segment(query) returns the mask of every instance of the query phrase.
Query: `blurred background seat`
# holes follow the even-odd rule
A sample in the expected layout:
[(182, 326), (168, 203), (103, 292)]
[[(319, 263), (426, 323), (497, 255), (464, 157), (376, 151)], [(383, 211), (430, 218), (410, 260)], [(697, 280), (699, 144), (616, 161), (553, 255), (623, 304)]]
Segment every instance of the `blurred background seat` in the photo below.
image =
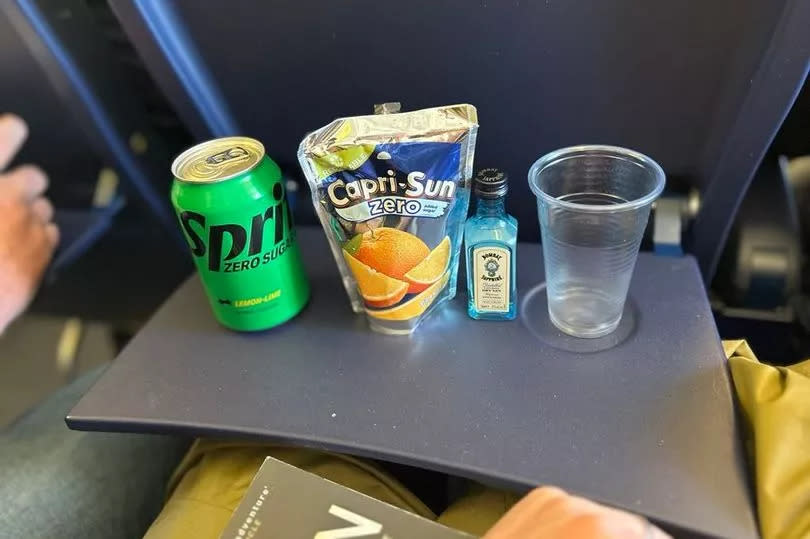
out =
[[(462, 0), (408, 5), (374, 1), (289, 3), (280, 1), (223, 4), (217, 0), (109, 0), (115, 14), (155, 80), (186, 125), (198, 139), (241, 132), (261, 139), (288, 175), (300, 178), (295, 153), (303, 134), (340, 116), (371, 113), (373, 103), (400, 101), (405, 110), (452, 102), (471, 102), (478, 107), (481, 126), (476, 154), (477, 166), (499, 166), (513, 177), (509, 208), (519, 220), (522, 240), (537, 241), (540, 235), (532, 197), (524, 177), (531, 163), (545, 152), (574, 143), (611, 143), (637, 149), (659, 161), (667, 172), (669, 192), (686, 194), (694, 187), (700, 192), (700, 209), (684, 237), (687, 250), (697, 256), (707, 281), (712, 277), (735, 212), (758, 165), (803, 83), (807, 69), (809, 6), (800, 0), (780, 0), (764, 3), (753, 0), (658, 2), (644, 10), (633, 0), (545, 2), (469, 2)], [(299, 219), (315, 223), (310, 205), (301, 204)]]
[(760, 165), (735, 219), (711, 288), (711, 300), (720, 333), (725, 337), (746, 337), (764, 361), (777, 364), (789, 364), (810, 356), (810, 274), (807, 256), (810, 250), (810, 86), (806, 82)]
[(92, 366), (111, 360), (125, 341), (191, 270), (167, 197), (170, 175), (165, 162), (192, 140), (144, 68), (105, 1), (2, 2), (0, 10), (0, 112), (13, 112), (24, 118), (30, 127), (30, 139), (13, 164), (36, 163), (50, 175), (49, 195), (57, 208), (56, 220), (62, 231), (62, 242), (41, 291), (29, 313), (13, 325), (0, 341), (0, 426), (55, 389)]

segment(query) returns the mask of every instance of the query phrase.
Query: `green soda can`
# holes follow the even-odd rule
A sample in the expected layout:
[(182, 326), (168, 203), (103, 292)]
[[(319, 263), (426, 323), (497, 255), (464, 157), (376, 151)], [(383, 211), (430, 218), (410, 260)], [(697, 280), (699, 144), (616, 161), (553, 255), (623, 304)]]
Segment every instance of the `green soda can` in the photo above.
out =
[(278, 165), (267, 157), (262, 143), (248, 137), (226, 137), (201, 143), (187, 150), (177, 157), (172, 166), (174, 180), (171, 191), (171, 198), (216, 319), (223, 325), (233, 330), (247, 331), (268, 329), (289, 320), (301, 311), (309, 298), (309, 288), (296, 239), (291, 212), (286, 200), (284, 185)]

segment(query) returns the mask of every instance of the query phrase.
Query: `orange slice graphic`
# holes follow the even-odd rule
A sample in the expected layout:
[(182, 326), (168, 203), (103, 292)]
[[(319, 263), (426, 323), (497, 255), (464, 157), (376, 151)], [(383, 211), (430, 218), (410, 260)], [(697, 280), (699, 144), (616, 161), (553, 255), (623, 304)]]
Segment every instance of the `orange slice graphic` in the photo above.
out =
[(345, 251), (343, 251), (344, 257), (357, 282), (360, 293), (368, 306), (380, 308), (388, 307), (397, 303), (404, 297), (408, 289), (408, 283), (389, 277), (367, 266)]
[(445, 236), (438, 246), (433, 249), (425, 259), (404, 275), (404, 279), (410, 284), (408, 293), (417, 293), (423, 291), (440, 278), (447, 269), (450, 259), (451, 246), (449, 237)]

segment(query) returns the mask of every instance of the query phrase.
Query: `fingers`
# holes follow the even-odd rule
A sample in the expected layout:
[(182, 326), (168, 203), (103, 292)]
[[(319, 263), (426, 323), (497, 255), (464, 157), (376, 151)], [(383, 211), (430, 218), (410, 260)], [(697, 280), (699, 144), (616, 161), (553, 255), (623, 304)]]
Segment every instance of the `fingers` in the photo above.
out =
[(22, 119), (14, 115), (8, 114), (0, 115), (0, 171), (4, 170), (27, 138), (28, 130), (27, 126)]
[(34, 266), (45, 266), (52, 256), (60, 240), (60, 232), (56, 224), (49, 222), (44, 222), (40, 220), (39, 216), (32, 216), (28, 222), (28, 226), (26, 236), (31, 245), (31, 255), (35, 261)]
[(47, 198), (39, 197), (32, 202), (30, 208), (35, 220), (45, 227), (44, 230), (45, 239), (49, 246), (54, 247), (58, 244), (60, 236), (60, 232), (58, 228), (52, 221), (54, 214), (54, 209), (52, 204)]
[(533, 491), (516, 504), (487, 532), (485, 539), (544, 539), (549, 538), (584, 539), (665, 539), (669, 537), (644, 519), (626, 512), (600, 505), (584, 498), (570, 495), (557, 488), (543, 487)]
[[(60, 232), (56, 224), (49, 222), (44, 222), (40, 220), (39, 216), (31, 216), (27, 224), (26, 231), (21, 233), (28, 243), (28, 265), (32, 268), (40, 268), (36, 271), (32, 270), (32, 274), (37, 276), (37, 282), (42, 271), (50, 260), (59, 242), (60, 236)], [(33, 206), (31, 213), (33, 215)]]
[(46, 174), (38, 167), (31, 165), (24, 165), (14, 169), (6, 174), (5, 177), (0, 177), (0, 189), (8, 189), (12, 195), (26, 201), (32, 201), (47, 189), (48, 183)]
[(34, 216), (44, 224), (48, 223), (53, 219), (54, 211), (53, 206), (49, 200), (43, 197), (38, 197), (31, 204), (31, 210)]
[(26, 165), (18, 167), (6, 174), (0, 176), (0, 205), (5, 213), (0, 216), (8, 222), (14, 221), (13, 215), (39, 228), (40, 238), (44, 238), (50, 247), (55, 247), (58, 243), (60, 235), (58, 229), (52, 222), (54, 215), (54, 209), (52, 203), (46, 198), (42, 196), (48, 185), (47, 177), (43, 171), (35, 166)]
[(56, 247), (58, 245), (60, 238), (60, 232), (57, 226), (53, 223), (48, 223), (45, 228), (45, 232), (47, 240), (52, 247)]
[(644, 539), (672, 539), (672, 536), (671, 536), (652, 524), (647, 520), (641, 517), (638, 517), (642, 519), (644, 530)]

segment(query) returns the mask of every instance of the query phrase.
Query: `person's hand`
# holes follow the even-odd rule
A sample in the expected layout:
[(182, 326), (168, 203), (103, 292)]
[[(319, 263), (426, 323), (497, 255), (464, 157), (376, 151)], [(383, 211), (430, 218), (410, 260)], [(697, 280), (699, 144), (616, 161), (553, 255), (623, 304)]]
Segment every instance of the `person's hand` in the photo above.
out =
[[(47, 187), (47, 177), (43, 171), (31, 165), (25, 165), (0, 174), (0, 334), (4, 331), (8, 324), (25, 309), (33, 297), (45, 268), (51, 257), (59, 239), (59, 230), (52, 222), (54, 210), (49, 200), (42, 195)], [(27, 137), (27, 126), (19, 117), (3, 114), (0, 118), (0, 173), (5, 169)]]
[(555, 487), (543, 487), (534, 490), (512, 507), (487, 533), (483, 539), (667, 539), (669, 536), (640, 517), (629, 513), (599, 505), (586, 499), (570, 495)]

